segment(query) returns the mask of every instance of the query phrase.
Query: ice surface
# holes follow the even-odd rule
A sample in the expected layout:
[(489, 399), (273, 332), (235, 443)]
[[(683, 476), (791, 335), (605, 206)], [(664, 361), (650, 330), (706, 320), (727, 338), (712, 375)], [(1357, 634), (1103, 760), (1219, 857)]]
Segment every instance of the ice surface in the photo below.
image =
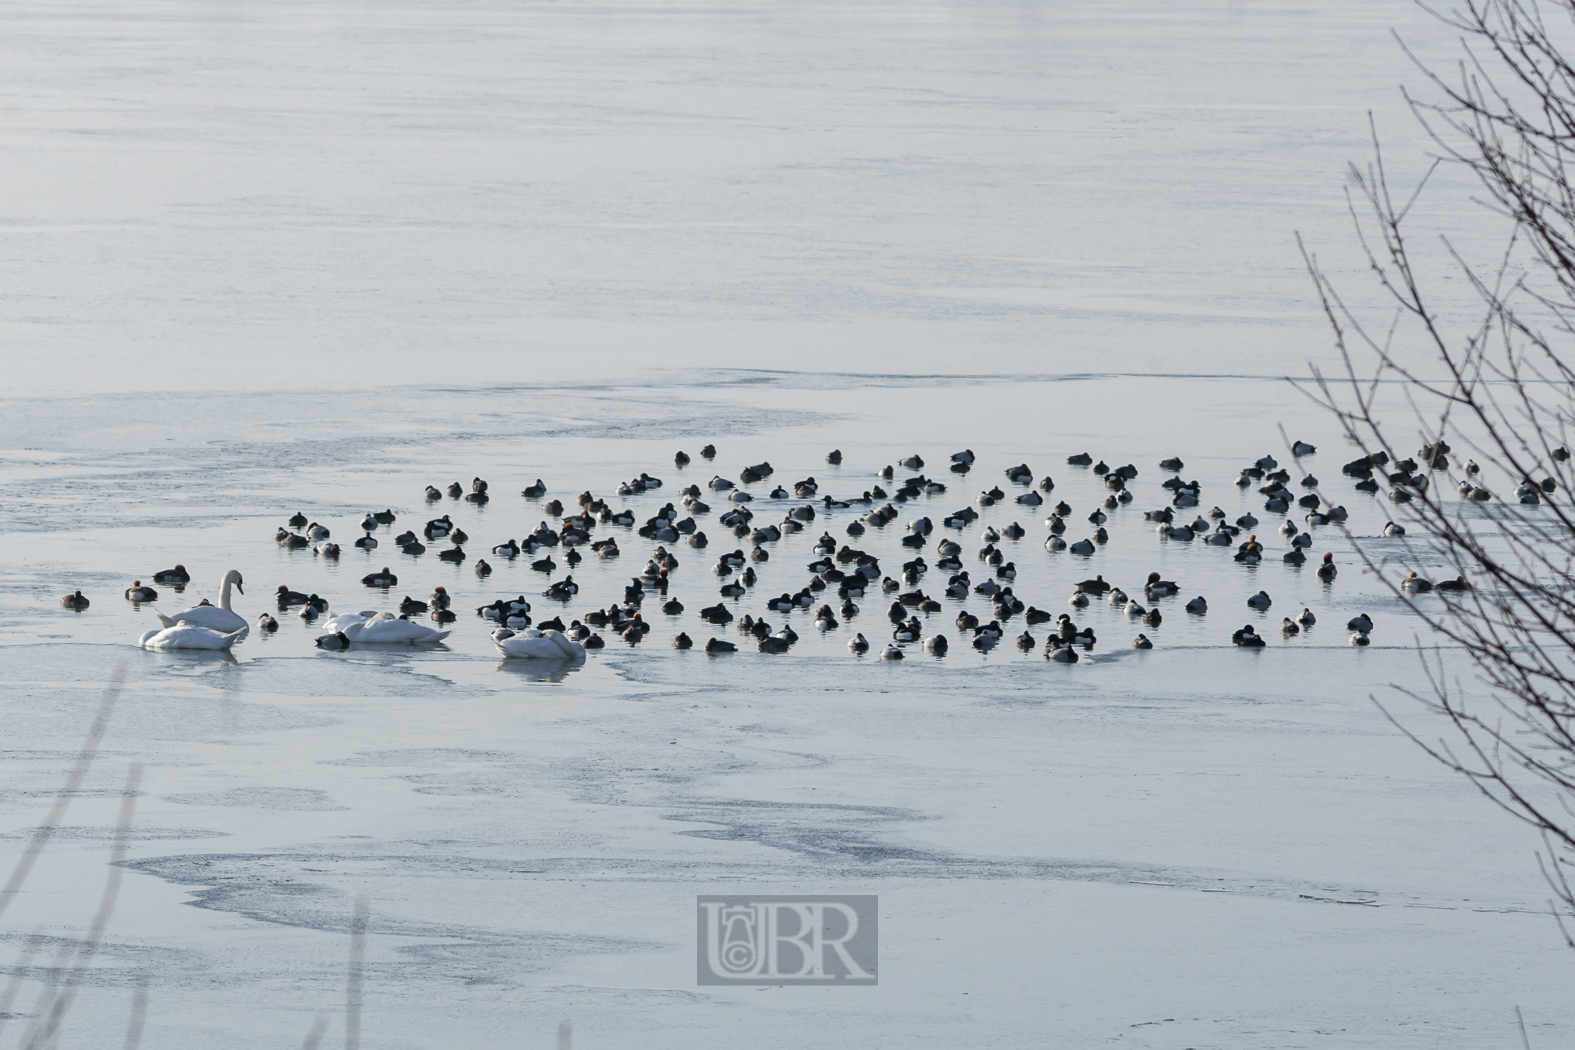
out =
[[(1440, 572), (1401, 541), (1376, 541), (1392, 507), (1349, 490), (1331, 422), (1281, 378), (1330, 361), (1291, 231), (1301, 229), (1338, 273), (1352, 270), (1341, 194), (1344, 161), (1361, 157), (1369, 108), (1399, 154), (1416, 144), (1393, 87), (1409, 76), (1384, 30), (1395, 25), (1427, 58), (1448, 54), (1450, 38), (1408, 3), (13, 5), (0, 34), (0, 862), (14, 856), (64, 780), (106, 682), (127, 674), (103, 751), (0, 933), (0, 966), (45, 931), (2, 1046), (24, 1029), (54, 959), (87, 929), (128, 763), (146, 762), (126, 882), (60, 1045), (119, 1046), (138, 974), (152, 980), (146, 1046), (295, 1046), (320, 1010), (339, 1011), (353, 898), (371, 897), (364, 1046), (548, 1046), (566, 1019), (579, 1046), (1514, 1046), (1520, 1005), (1534, 1046), (1568, 1043), (1571, 960), (1546, 912), (1535, 841), (1403, 739), (1368, 699), (1417, 676), (1418, 620), (1364, 575), (1340, 532), (1315, 529), (1316, 552), (1334, 551), (1342, 573), (1331, 585), (1279, 562), (1278, 519), (1230, 482), (1266, 452), (1298, 475), (1304, 465), (1351, 511), (1351, 532), (1391, 554), (1390, 571)], [(905, 522), (964, 506), (1024, 460), (1073, 506), (1068, 538), (1106, 491), (1087, 471), (1066, 466), (1074, 451), (1140, 468), (1134, 504), (1111, 513), (1110, 542), (1089, 559), (1043, 550), (1045, 510), (1007, 501), (957, 536), (976, 582), (984, 525), (1020, 522), (1022, 541), (1003, 541), (1025, 601), (1096, 628), (1101, 644), (1071, 668), (1006, 645), (978, 653), (951, 626), (957, 610), (987, 603), (944, 599), (926, 631), (955, 643), (945, 658), (853, 658), (844, 646), (888, 637), (882, 596), (823, 636), (805, 614), (766, 615), (801, 635), (792, 653), (722, 658), (666, 646), (676, 630), (740, 640), (694, 614), (719, 599), (708, 566), (735, 545), (708, 516), (709, 549), (681, 546), (672, 592), (689, 607), (636, 648), (614, 640), (580, 667), (546, 670), (499, 658), (474, 607), (524, 593), (543, 617), (547, 577), (482, 553), (546, 517), (518, 491), (541, 477), (551, 498), (611, 489), (645, 469), (668, 483), (626, 504), (643, 520), (690, 482), (768, 459), (777, 467), (755, 494), (811, 474), (837, 497), (874, 487), (876, 470), (917, 451), (948, 489), (857, 540), (891, 573)], [(878, 892), (883, 982), (875, 989), (699, 989), (693, 971), (693, 897), (701, 892)], [(228, 654), (148, 653), (132, 646), (155, 620), (119, 597), (132, 580), (181, 562), (194, 574), (155, 608), (210, 599), (235, 567), (248, 582), (235, 607), (249, 620), (280, 583), (327, 597), (334, 612), (392, 608), (443, 583), (461, 614), (451, 639), (432, 650), (316, 650), (317, 626), (283, 614)], [(1255, 513), (1271, 557), (1242, 567), (1224, 549), (1161, 541), (1140, 513), (1165, 502), (1157, 461), (1178, 454), (1205, 488), (1199, 512)], [(804, 533), (773, 544), (753, 594), (733, 604), (759, 615), (765, 598), (805, 583), (815, 537), (838, 537), (860, 508), (822, 512)], [(1098, 573), (1136, 594), (1150, 571), (1183, 584), (1143, 629), (1103, 602), (1069, 610), (1076, 580)], [(403, 557), (387, 541), (449, 512), (496, 572)], [(651, 547), (625, 528), (613, 562), (589, 558), (569, 616), (618, 598)], [(297, 510), (333, 529), (338, 563), (271, 541)], [(1419, 213), (1472, 254), (1488, 241), (1467, 212), (1425, 198)], [(487, 507), (420, 499), (424, 485), (488, 478)], [(393, 508), (370, 557), (349, 546), (366, 511)], [(1229, 645), (1230, 630), (1252, 621), (1271, 638), (1262, 651)], [(394, 566), (401, 585), (384, 595), (359, 583), (368, 567)], [(1373, 647), (1346, 646), (1345, 618), (1377, 620)], [(1320, 624), (1291, 641), (1273, 628), (1310, 605)], [(672, 468), (672, 452), (715, 441), (716, 461)], [(979, 463), (965, 478), (945, 470), (947, 455), (970, 446)], [(1322, 449), (1290, 465), (1279, 428)], [(57, 604), (80, 586), (94, 600), (83, 614)], [(801, 502), (751, 504), (764, 521)], [(1261, 588), (1275, 601), (1265, 614), (1244, 600)]]

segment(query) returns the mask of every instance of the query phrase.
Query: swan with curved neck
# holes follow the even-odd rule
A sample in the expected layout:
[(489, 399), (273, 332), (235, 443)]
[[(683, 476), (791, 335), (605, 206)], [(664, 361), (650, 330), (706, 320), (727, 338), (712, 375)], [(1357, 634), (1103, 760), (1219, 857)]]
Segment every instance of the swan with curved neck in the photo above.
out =
[(143, 648), (159, 650), (181, 649), (194, 650), (228, 650), (246, 633), (243, 629), (225, 633), (189, 623), (178, 623), (158, 631), (148, 631), (141, 636), (138, 643)]
[(239, 571), (233, 569), (226, 572), (222, 581), (219, 606), (214, 606), (205, 602), (169, 617), (157, 612), (155, 614), (162, 625), (167, 628), (183, 622), (225, 633), (230, 633), (249, 627), (249, 622), (231, 609), (231, 588), (244, 595), (243, 580)]

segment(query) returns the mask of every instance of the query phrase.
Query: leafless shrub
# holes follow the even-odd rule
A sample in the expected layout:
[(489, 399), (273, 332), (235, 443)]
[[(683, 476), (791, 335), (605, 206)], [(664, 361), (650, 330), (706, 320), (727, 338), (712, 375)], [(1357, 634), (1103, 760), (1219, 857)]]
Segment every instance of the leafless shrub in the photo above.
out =
[[(1353, 445), (1388, 462), (1371, 465), (1409, 531), (1404, 540), (1351, 538), (1362, 559), (1438, 636), (1466, 653), (1476, 674), (1469, 684), (1447, 672), (1443, 652), (1423, 649), (1424, 680), (1404, 692), (1447, 721), (1449, 732), (1437, 742), (1406, 730), (1431, 756), (1468, 778), (1490, 800), (1540, 832), (1547, 847), (1543, 868), (1563, 915), (1575, 914), (1575, 894), (1566, 873), (1575, 859), (1575, 514), (1575, 462), (1565, 450), (1575, 417), (1575, 372), (1567, 359), (1575, 339), (1575, 70), (1565, 55), (1575, 41), (1575, 0), (1469, 0), (1439, 18), (1462, 35), (1463, 58), (1447, 75), (1419, 63), (1430, 98), (1406, 97), (1438, 153), (1433, 163), (1459, 167), (1475, 176), (1483, 218), (1504, 223), (1503, 251), (1492, 266), (1475, 266), (1446, 239), (1410, 240), (1413, 207), (1428, 177), (1407, 195), (1394, 192), (1375, 131), (1372, 161), (1352, 168), (1347, 198), (1361, 248), (1386, 304), (1376, 320), (1344, 299), (1306, 246), (1302, 249), (1343, 361), (1343, 373), (1316, 374), (1310, 392), (1336, 416)], [(1471, 589), (1412, 594), (1394, 563), (1406, 568), (1440, 567), (1468, 582)], [(1446, 260), (1465, 278), (1467, 321), (1460, 321), (1460, 291), (1442, 291), (1424, 273), (1434, 257)], [(1397, 420), (1390, 417), (1397, 392), (1406, 400)], [(1481, 475), (1467, 474), (1465, 460), (1480, 463)]]

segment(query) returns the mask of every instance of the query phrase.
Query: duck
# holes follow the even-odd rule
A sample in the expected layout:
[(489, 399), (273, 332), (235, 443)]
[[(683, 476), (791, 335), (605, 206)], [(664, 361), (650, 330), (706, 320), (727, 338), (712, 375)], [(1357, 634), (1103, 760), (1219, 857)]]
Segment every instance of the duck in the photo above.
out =
[(379, 525), (390, 525), (394, 523), (396, 519), (395, 513), (390, 509), (386, 509), (382, 512), (374, 512), (372, 516)]
[(938, 634), (926, 639), (923, 643), (924, 650), (936, 656), (941, 656), (945, 655), (949, 647), (949, 641), (943, 636)]
[(275, 596), (281, 610), (290, 606), (302, 604), (307, 601), (308, 595), (291, 590), (287, 585), (280, 584)]
[[(205, 599), (195, 607), (169, 616), (155, 610), (155, 615), (166, 630), (182, 623), (203, 627), (224, 636), (249, 628), (248, 622), (231, 609), (231, 588), (244, 595), (242, 574), (237, 570), (231, 569), (226, 572), (221, 581), (220, 604), (216, 607), (210, 604)], [(189, 647), (202, 648), (228, 648), (232, 642), (224, 645), (195, 645)], [(164, 645), (151, 647), (188, 647)]]
[(1300, 458), (1315, 454), (1317, 450), (1315, 445), (1299, 440), (1294, 442), (1291, 449), (1293, 457)]
[(412, 540), (411, 542), (401, 545), (401, 553), (411, 556), (419, 556), (425, 553), (427, 549), (420, 541)]
[(1462, 574), (1454, 580), (1448, 580), (1442, 581), (1435, 585), (1435, 589), (1442, 592), (1461, 592), (1470, 591), (1471, 587)]
[(1370, 645), (1370, 638), (1367, 632), (1357, 630), (1349, 637), (1349, 644), (1352, 646), (1366, 646)]
[(61, 597), (60, 602), (62, 607), (77, 611), (81, 611), (90, 607), (90, 600), (78, 589), (73, 594)]
[(1055, 662), (1068, 663), (1077, 663), (1080, 658), (1076, 651), (1069, 645), (1061, 644), (1058, 639), (1052, 638), (1047, 644), (1045, 650), (1046, 658)]
[(888, 643), (879, 654), (879, 658), (883, 660), (901, 660), (905, 658), (903, 651), (894, 644)]
[(340, 632), (321, 635), (314, 639), (316, 647), (328, 651), (344, 651), (350, 647), (350, 640), (345, 633)]
[(1155, 627), (1159, 626), (1162, 622), (1162, 614), (1159, 609), (1155, 608), (1147, 611), (1142, 617), (1142, 621), (1146, 626)]
[(1382, 535), (1386, 537), (1402, 537), (1406, 535), (1406, 530), (1401, 526), (1391, 521), (1387, 521), (1383, 528)]
[(1188, 613), (1196, 615), (1203, 615), (1207, 613), (1208, 608), (1206, 599), (1202, 596), (1198, 596), (1186, 603), (1185, 609)]
[(1079, 591), (1073, 594), (1068, 600), (1068, 604), (1073, 607), (1082, 608), (1087, 607), (1090, 602), (1089, 594)]
[(1360, 632), (1365, 634), (1371, 632), (1374, 626), (1374, 622), (1368, 614), (1364, 613), (1349, 620), (1346, 626), (1348, 630)]
[(183, 585), (190, 582), (191, 577), (183, 565), (177, 563), (172, 569), (164, 570), (154, 574), (152, 578), (154, 583), (172, 585)]
[(443, 492), (430, 484), (425, 488), (424, 495), (425, 500), (429, 502), (433, 502), (443, 499)]
[(1283, 563), (1300, 566), (1306, 562), (1306, 556), (1299, 546), (1295, 546), (1283, 556)]
[(1333, 556), (1332, 552), (1326, 552), (1323, 557), (1323, 561), (1316, 571), (1319, 578), (1325, 581), (1331, 581), (1337, 576), (1338, 570), (1333, 561)]
[(407, 595), (398, 606), (400, 612), (406, 614), (412, 614), (426, 612), (430, 610), (430, 604), (422, 600), (413, 598)]
[(1140, 650), (1149, 650), (1153, 648), (1152, 642), (1143, 634), (1140, 632), (1132, 642), (1132, 648)]
[(279, 626), (277, 620), (267, 612), (263, 612), (258, 616), (257, 626), (260, 631), (267, 633), (272, 633), (277, 632)]
[(246, 627), (228, 632), (223, 632), (189, 622), (174, 623), (159, 630), (149, 630), (139, 638), (138, 644), (143, 648), (157, 650), (229, 650), (246, 632)]
[(1420, 577), (1416, 571), (1412, 571), (1406, 579), (1402, 581), (1401, 588), (1407, 595), (1414, 595), (1434, 590), (1434, 585), (1429, 581)]
[(1161, 580), (1159, 572), (1150, 572), (1145, 588), (1146, 594), (1151, 598), (1175, 595), (1179, 590), (1178, 585), (1171, 581)]
[(674, 649), (686, 650), (692, 648), (693, 644), (692, 639), (685, 633), (681, 632), (672, 638), (671, 645)]
[(1299, 624), (1287, 616), (1282, 621), (1280, 628), (1282, 635), (1287, 636), (1293, 636), (1299, 634), (1301, 629)]
[(1273, 602), (1265, 590), (1260, 590), (1259, 592), (1248, 599), (1247, 604), (1251, 607), (1260, 610), (1268, 609)]
[(365, 586), (386, 588), (398, 585), (398, 577), (385, 566), (379, 571), (363, 577), (362, 582)]
[(288, 525), (294, 529), (299, 529), (308, 525), (308, 520), (304, 514), (297, 512), (288, 520)]
[[(522, 490), (522, 496), (532, 499), (538, 499), (546, 494), (547, 489), (542, 479), (538, 478), (535, 483)], [(683, 462), (688, 463), (688, 457), (684, 456)]]
[(1239, 562), (1250, 563), (1261, 561), (1263, 550), (1262, 544), (1257, 541), (1255, 534), (1249, 534), (1248, 539), (1239, 546), (1234, 559)]
[(337, 543), (330, 542), (321, 544), (314, 548), (314, 552), (317, 556), (330, 559), (339, 559), (341, 552), (341, 548)]
[(458, 563), (466, 560), (466, 555), (461, 547), (457, 546), (440, 552), (439, 557), (441, 560)]
[(306, 538), (309, 540), (325, 540), (330, 538), (330, 530), (324, 526), (314, 522), (310, 524), (306, 531)]
[(1266, 645), (1265, 641), (1255, 634), (1252, 626), (1248, 624), (1233, 634), (1232, 640), (1235, 645), (1246, 647), (1262, 647)]
[(159, 595), (155, 588), (142, 585), (140, 580), (134, 580), (132, 586), (124, 592), (127, 599), (135, 603), (149, 602), (156, 601)]
[(870, 644), (861, 633), (856, 633), (854, 637), (848, 641), (847, 648), (851, 651), (857, 653), (863, 653), (869, 650)]
[(377, 548), (379, 541), (368, 531), (364, 536), (355, 540), (353, 545), (358, 549), (370, 551)]

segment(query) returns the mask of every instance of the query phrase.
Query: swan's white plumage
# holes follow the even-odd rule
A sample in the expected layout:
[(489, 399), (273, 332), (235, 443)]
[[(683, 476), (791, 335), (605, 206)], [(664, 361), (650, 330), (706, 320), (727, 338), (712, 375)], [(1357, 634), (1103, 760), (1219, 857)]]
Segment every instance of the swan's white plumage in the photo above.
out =
[(241, 574), (232, 568), (225, 575), (222, 582), (219, 606), (201, 605), (168, 616), (155, 610), (156, 617), (165, 628), (171, 628), (180, 623), (186, 623), (206, 628), (219, 633), (230, 633), (249, 627), (248, 621), (231, 609), (231, 586), (240, 588), (242, 584)]
[(161, 650), (186, 649), (191, 650), (219, 650), (228, 649), (247, 632), (243, 629), (225, 633), (190, 623), (179, 623), (161, 630), (145, 632), (137, 642), (143, 648)]
[(449, 637), (450, 631), (438, 631), (419, 623), (394, 617), (386, 612), (380, 612), (370, 617), (338, 629), (357, 645), (378, 644), (411, 644), (434, 643)]
[(584, 657), (586, 651), (580, 642), (570, 639), (557, 630), (551, 629), (544, 631), (533, 628), (528, 628), (507, 638), (494, 639), (496, 647), (507, 656), (524, 658), (575, 659)]

